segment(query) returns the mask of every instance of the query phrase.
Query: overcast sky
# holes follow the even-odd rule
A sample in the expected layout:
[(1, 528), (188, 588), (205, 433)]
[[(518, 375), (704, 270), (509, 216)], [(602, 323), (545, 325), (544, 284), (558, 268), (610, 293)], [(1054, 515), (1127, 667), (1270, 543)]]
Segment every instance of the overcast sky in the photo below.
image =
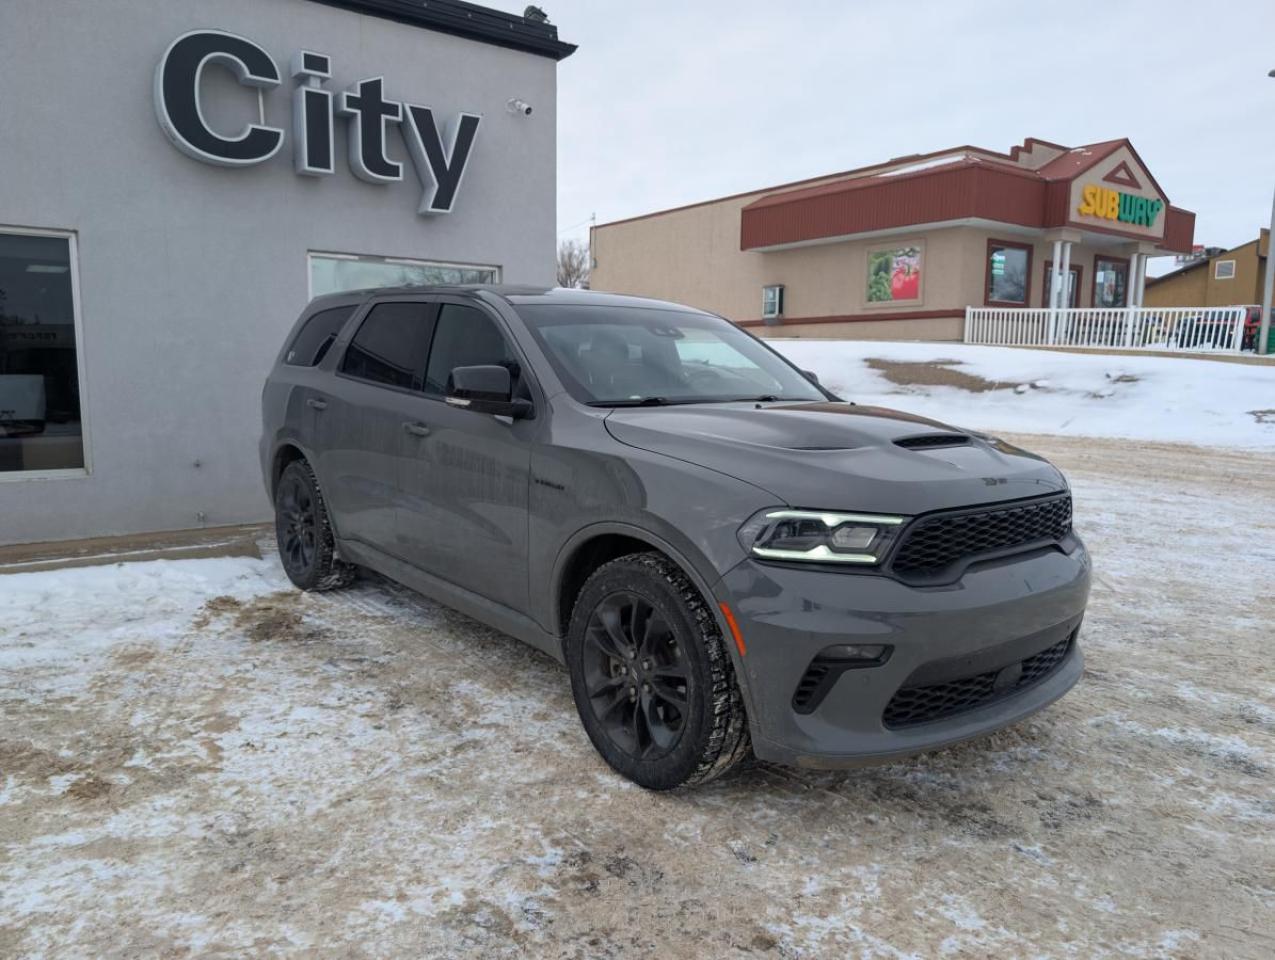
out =
[(599, 222), (967, 143), (1004, 152), (1030, 135), (1070, 146), (1128, 136), (1173, 204), (1197, 212), (1196, 242), (1227, 247), (1248, 241), (1269, 221), (1275, 177), (1275, 80), (1265, 76), (1275, 65), (1275, 2), (1075, 2), (1046, 9), (1037, 3), (822, 0), (678, 0), (538, 0), (565, 39), (580, 46), (559, 68), (559, 228), (562, 236), (587, 237), (587, 220), (595, 213)]

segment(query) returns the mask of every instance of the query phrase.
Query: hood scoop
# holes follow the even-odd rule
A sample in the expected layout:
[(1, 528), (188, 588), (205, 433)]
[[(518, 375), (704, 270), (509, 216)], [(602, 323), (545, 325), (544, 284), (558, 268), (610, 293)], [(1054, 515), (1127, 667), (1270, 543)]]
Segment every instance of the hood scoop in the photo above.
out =
[(971, 438), (963, 434), (945, 433), (943, 434), (926, 434), (910, 436), (897, 439), (893, 441), (895, 445), (908, 449), (935, 449), (968, 445)]

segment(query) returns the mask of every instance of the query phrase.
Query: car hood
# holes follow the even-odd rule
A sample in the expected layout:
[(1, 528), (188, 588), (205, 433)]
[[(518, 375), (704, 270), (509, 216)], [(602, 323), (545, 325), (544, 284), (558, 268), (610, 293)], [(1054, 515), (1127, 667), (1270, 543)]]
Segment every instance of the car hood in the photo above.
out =
[[(902, 412), (836, 401), (792, 404), (722, 404), (616, 409), (604, 419), (609, 434), (621, 443), (700, 465), (768, 490), (780, 503), (795, 507), (912, 515), (930, 511), (1050, 494), (1067, 489), (1065, 478), (1046, 460), (1006, 443)], [(901, 446), (897, 442), (916, 443), (918, 437), (949, 445)]]

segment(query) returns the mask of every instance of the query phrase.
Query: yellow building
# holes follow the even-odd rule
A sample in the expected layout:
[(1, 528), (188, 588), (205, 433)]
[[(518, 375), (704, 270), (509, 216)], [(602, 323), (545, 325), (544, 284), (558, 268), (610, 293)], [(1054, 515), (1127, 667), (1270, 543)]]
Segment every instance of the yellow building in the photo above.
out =
[(1178, 306), (1197, 306), (1204, 307), (1260, 304), (1269, 245), (1269, 230), (1262, 229), (1259, 238), (1209, 257), (1202, 257), (1158, 278), (1147, 278), (1144, 305), (1157, 307)]

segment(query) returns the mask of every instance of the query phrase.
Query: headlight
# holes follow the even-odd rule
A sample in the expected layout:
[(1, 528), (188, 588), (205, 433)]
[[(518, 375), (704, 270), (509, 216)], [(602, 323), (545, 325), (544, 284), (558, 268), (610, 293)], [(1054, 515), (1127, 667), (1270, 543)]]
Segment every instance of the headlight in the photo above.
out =
[(766, 559), (873, 565), (881, 562), (907, 517), (772, 508), (758, 513), (739, 529), (740, 543), (755, 556)]

